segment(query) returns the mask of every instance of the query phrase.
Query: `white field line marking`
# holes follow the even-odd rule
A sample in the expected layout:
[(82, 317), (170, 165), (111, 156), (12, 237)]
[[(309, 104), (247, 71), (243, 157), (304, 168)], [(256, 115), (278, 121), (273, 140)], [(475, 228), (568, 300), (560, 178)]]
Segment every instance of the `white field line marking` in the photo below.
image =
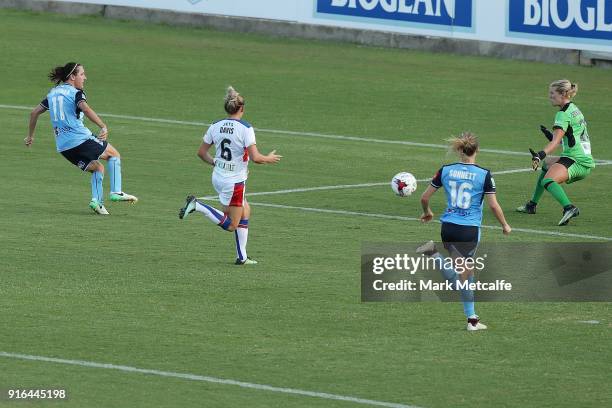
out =
[[(285, 209), (289, 209), (310, 212), (346, 215), (384, 219), (406, 221), (420, 221), (419, 218), (413, 217), (398, 216), (383, 214), (358, 212), (352, 211), (304, 207), (283, 205), (278, 204), (250, 202), (249, 204), (258, 206)], [(612, 241), (612, 237), (607, 237), (573, 233), (567, 233), (552, 231), (546, 231), (522, 228), (516, 228), (512, 227), (512, 232), (521, 232), (533, 234), (566, 237), (587, 239)], [(485, 229), (501, 230), (502, 228), (498, 226), (482, 225), (481, 227)], [(437, 219), (432, 222), (441, 223)]]
[[(376, 182), (374, 183), (348, 184), (346, 185), (331, 185), (325, 186), (309, 187), (290, 189), (270, 191), (260, 192), (252, 192), (247, 193), (247, 197), (270, 195), (274, 195), (294, 193), (315, 191), (336, 190), (342, 189), (363, 188), (390, 185), (390, 182)], [(530, 168), (520, 169), (506, 170), (492, 173), (494, 176), (503, 174), (520, 173), (534, 170)], [(208, 200), (216, 199), (217, 195), (210, 195), (212, 196), (198, 197), (199, 199)], [(418, 179), (417, 182), (429, 182), (432, 178), (426, 178), (424, 179)]]
[(126, 372), (185, 379), (189, 380), (235, 386), (252, 389), (280, 393), (312, 397), (349, 402), (366, 405), (393, 408), (419, 408), (414, 406), (366, 399), (327, 393), (317, 392), (252, 383), (220, 378), (185, 373), (181, 373), (139, 368), (128, 366), (100, 363), (78, 360), (72, 360), (40, 356), (29, 355), (14, 353), (0, 352), (0, 357), (4, 357), (16, 359), (48, 362), (92, 368), (96, 368), (116, 370)]
[[(447, 145), (412, 142), (375, 139), (337, 135), (331, 135), (309, 132), (300, 132), (269, 129), (255, 129), (262, 132), (303, 136), (308, 136), (365, 142), (395, 144), (448, 149)], [(108, 114), (100, 114), (105, 116), (123, 119), (151, 122), (186, 125), (201, 126), (210, 126), (210, 123), (173, 120), (124, 115)], [(592, 236), (588, 235), (561, 233), (524, 229), (514, 228), (515, 231), (520, 231), (550, 235), (567, 236), (597, 239), (612, 240), (612, 238)], [(528, 154), (522, 152), (493, 149), (479, 149), (483, 152), (511, 155), (519, 155), (524, 156)], [(30, 110), (30, 107), (13, 105), (4, 105), (0, 104), (0, 108), (9, 109)], [(531, 169), (516, 169), (493, 173), (496, 174), (505, 174), (529, 171)], [(349, 186), (326, 186), (313, 188), (316, 190), (327, 190), (335, 188), (349, 188), (355, 185)], [(359, 187), (368, 187), (374, 185), (383, 185), (387, 183), (367, 183), (363, 185), (357, 185)], [(280, 194), (282, 192), (262, 192), (260, 193), (252, 193), (249, 195)], [(607, 165), (612, 164), (612, 160), (600, 159), (600, 165)], [(483, 225), (482, 228), (487, 228), (500, 229), (500, 227)], [(302, 189), (302, 191), (312, 191)], [(355, 213), (362, 215), (363, 213)]]
[[(270, 191), (247, 193), (246, 196), (248, 197), (268, 195), (274, 195), (294, 193), (315, 191), (334, 190), (343, 189), (360, 188), (380, 186), (389, 184), (389, 182), (377, 182), (375, 183), (352, 184), (346, 185), (330, 185), (326, 186), (310, 187), (290, 189)], [(215, 199), (219, 196), (215, 195), (212, 195), (210, 196), (198, 197), (198, 199), (209, 200)], [(416, 181), (422, 181), (421, 179)]]
[[(358, 188), (363, 188), (390, 185), (390, 182), (377, 182), (373, 183), (350, 184), (342, 185), (334, 185), (311, 187), (288, 189), (271, 191), (257, 192), (251, 192), (247, 193), (247, 197), (270, 195), (274, 195), (295, 193), (317, 191), (334, 190)], [(508, 174), (522, 173), (525, 172), (533, 172), (533, 168), (526, 168), (522, 169), (517, 169), (505, 170), (493, 172), (493, 176)], [(217, 198), (216, 194), (210, 196), (198, 197), (199, 199), (210, 200)], [(603, 161), (596, 163), (601, 166), (612, 165), (612, 161)], [(432, 178), (426, 178), (424, 179), (418, 179), (417, 182), (429, 182)]]
[[(440, 149), (448, 150), (448, 145), (444, 144), (438, 144), (415, 142), (399, 140), (389, 140), (361, 137), (341, 135), (326, 134), (313, 132), (304, 132), (261, 128), (254, 128), (259, 132), (286, 135), (310, 137), (373, 143), (402, 145), (420, 147)], [(172, 124), (203, 127), (210, 126), (210, 123), (202, 122), (154, 118), (106, 113), (99, 113), (100, 116), (122, 119), (138, 121)], [(481, 152), (493, 153), (505, 155), (527, 156), (530, 154), (526, 152), (481, 148)], [(0, 104), (0, 109), (32, 110), (32, 107), (21, 106), (17, 105), (6, 105)]]

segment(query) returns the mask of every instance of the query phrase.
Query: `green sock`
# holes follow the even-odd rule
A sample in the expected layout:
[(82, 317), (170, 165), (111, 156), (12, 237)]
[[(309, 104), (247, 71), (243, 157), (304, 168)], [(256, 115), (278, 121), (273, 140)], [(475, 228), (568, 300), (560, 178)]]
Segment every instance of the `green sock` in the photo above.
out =
[(546, 169), (542, 168), (542, 170), (538, 178), (533, 195), (531, 199), (533, 203), (537, 204), (541, 198), (545, 189), (543, 185), (542, 186), (542, 181), (547, 171)]
[(561, 186), (556, 182), (552, 179), (546, 177), (542, 182), (543, 185), (548, 191), (564, 208), (571, 203), (565, 192)]

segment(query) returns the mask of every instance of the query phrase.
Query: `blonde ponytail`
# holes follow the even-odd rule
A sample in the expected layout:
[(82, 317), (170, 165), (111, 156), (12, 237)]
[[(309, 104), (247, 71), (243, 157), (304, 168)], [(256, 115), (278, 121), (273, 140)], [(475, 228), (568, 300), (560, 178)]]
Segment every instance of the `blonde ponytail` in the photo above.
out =
[(479, 149), (479, 143), (478, 139), (476, 135), (470, 132), (463, 132), (460, 136), (454, 137), (447, 139), (447, 141), (450, 145), (450, 149), (460, 155), (464, 155), (470, 157), (474, 155)]
[(566, 79), (563, 79), (552, 82), (549, 87), (561, 95), (567, 98), (571, 99), (575, 97), (578, 91), (578, 84), (573, 83)]
[(224, 109), (228, 114), (232, 115), (238, 112), (244, 105), (244, 99), (231, 85), (227, 89), (225, 98), (224, 99)]

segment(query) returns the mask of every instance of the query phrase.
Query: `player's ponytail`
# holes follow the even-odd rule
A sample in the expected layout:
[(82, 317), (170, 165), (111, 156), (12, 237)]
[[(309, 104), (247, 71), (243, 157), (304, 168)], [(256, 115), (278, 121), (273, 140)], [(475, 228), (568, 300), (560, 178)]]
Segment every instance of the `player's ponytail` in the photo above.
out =
[(449, 142), (451, 150), (458, 153), (460, 155), (464, 155), (470, 157), (474, 155), (478, 150), (479, 148), (479, 142), (477, 136), (470, 132), (463, 132), (460, 136), (451, 138), (447, 140)]
[(564, 79), (555, 81), (550, 84), (550, 88), (561, 95), (570, 99), (576, 96), (578, 89), (578, 84), (573, 83), (566, 79)]
[(57, 84), (64, 82), (69, 79), (69, 77), (77, 71), (77, 67), (81, 65), (74, 62), (70, 62), (63, 66), (59, 66), (52, 69), (48, 76), (51, 81)]
[(240, 111), (240, 110), (244, 105), (244, 99), (231, 85), (227, 89), (226, 95), (224, 101), (224, 108), (227, 113), (231, 115), (235, 114)]
[(572, 83), (571, 84), (570, 89), (568, 93), (568, 96), (571, 100), (571, 98), (575, 97), (578, 91), (578, 84)]

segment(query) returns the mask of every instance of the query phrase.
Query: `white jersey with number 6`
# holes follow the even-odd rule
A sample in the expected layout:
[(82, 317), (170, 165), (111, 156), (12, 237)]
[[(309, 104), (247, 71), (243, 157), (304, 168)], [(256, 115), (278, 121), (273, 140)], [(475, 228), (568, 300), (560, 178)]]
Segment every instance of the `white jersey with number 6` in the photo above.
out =
[(230, 119), (223, 119), (212, 124), (207, 131), (203, 139), (206, 144), (214, 144), (216, 151), (214, 160), (215, 162), (214, 174), (223, 178), (229, 182), (240, 182), (246, 180), (248, 176), (248, 168), (249, 156), (247, 150), (249, 146), (256, 144), (254, 129), (248, 122), (242, 120)]

